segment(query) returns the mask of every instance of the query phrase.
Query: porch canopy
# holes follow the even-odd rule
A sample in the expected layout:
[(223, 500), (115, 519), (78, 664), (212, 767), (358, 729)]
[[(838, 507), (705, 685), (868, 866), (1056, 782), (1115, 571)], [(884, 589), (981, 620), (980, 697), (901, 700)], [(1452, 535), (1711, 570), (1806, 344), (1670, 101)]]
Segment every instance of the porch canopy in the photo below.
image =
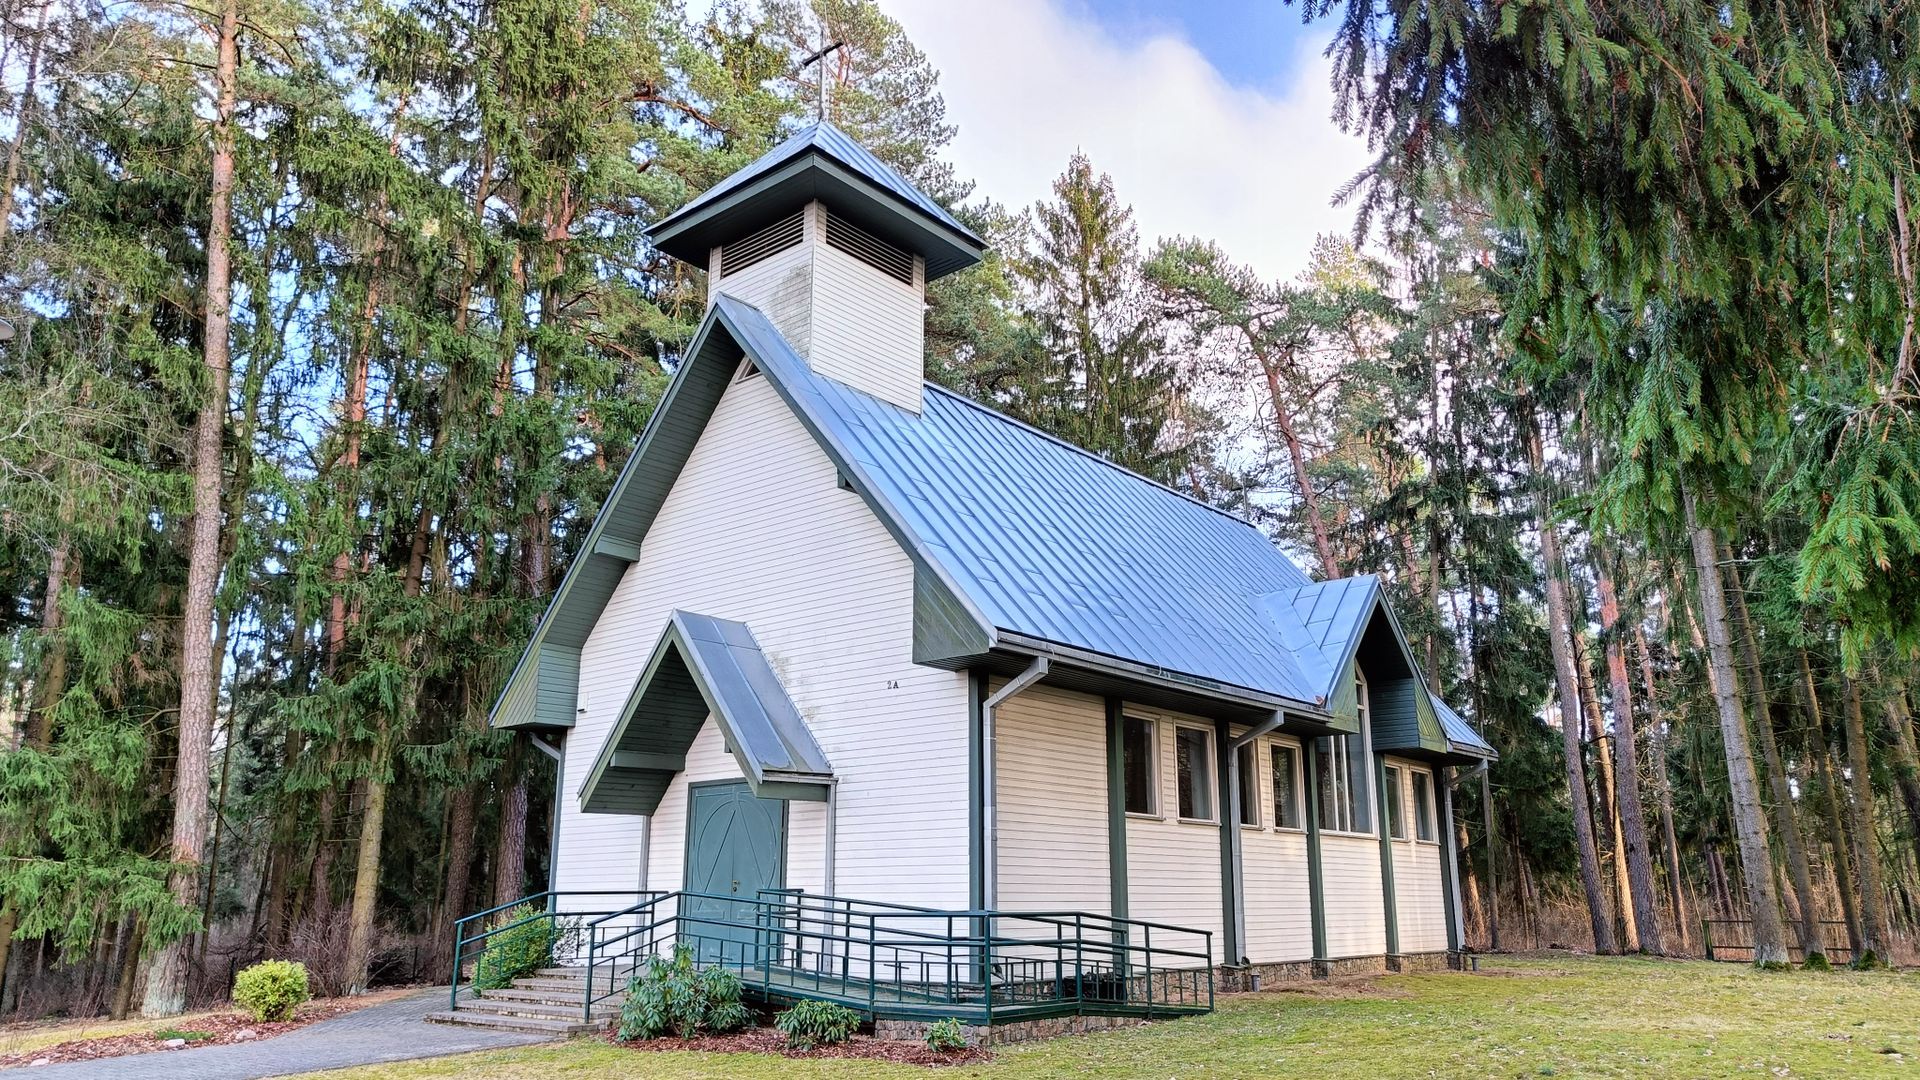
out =
[(660, 639), (610, 731), (580, 792), (582, 812), (650, 815), (656, 810), (674, 775), (684, 770), (687, 752), (707, 717), (712, 716), (754, 793), (760, 797), (825, 802), (833, 778), (831, 767), (746, 624), (678, 610), (670, 615)]

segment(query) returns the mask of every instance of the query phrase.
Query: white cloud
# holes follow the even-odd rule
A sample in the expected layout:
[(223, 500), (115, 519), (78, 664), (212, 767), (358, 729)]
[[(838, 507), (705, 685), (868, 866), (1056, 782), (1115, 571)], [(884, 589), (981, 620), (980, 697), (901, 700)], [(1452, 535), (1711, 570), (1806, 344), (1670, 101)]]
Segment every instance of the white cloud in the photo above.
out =
[(1045, 197), (1075, 148), (1086, 151), (1097, 169), (1112, 174), (1119, 196), (1133, 206), (1143, 241), (1178, 233), (1210, 239), (1269, 278), (1291, 277), (1305, 268), (1315, 235), (1352, 229), (1352, 206), (1332, 207), (1330, 199), (1368, 160), (1364, 140), (1342, 133), (1332, 121), (1328, 63), (1315, 44), (1292, 43), (1291, 81), (1275, 94), (1230, 84), (1188, 41), (1164, 32), (1139, 40), (1118, 40), (1082, 12), (1065, 10), (1057, 0), (882, 0), (939, 70), (950, 117), (960, 130), (948, 153), (960, 176), (978, 181), (978, 192), (1018, 209)]

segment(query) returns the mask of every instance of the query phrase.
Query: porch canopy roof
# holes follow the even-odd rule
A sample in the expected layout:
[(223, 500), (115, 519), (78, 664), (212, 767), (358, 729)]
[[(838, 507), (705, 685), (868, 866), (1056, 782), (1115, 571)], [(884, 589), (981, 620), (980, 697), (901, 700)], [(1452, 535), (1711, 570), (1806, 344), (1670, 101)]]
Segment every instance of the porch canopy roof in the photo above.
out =
[(674, 775), (685, 769), (686, 753), (707, 717), (712, 716), (756, 796), (825, 802), (833, 770), (746, 624), (678, 610), (670, 615), (660, 639), (614, 723), (580, 792), (582, 812), (648, 815), (656, 810)]

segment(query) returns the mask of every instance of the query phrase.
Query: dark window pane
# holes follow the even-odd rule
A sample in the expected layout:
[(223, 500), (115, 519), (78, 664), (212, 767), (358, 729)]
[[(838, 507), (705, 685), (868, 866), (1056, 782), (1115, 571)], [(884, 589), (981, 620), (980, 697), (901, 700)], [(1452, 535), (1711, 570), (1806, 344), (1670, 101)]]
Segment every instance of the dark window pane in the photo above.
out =
[(1366, 778), (1367, 765), (1364, 745), (1361, 735), (1345, 735), (1346, 780), (1346, 802), (1350, 809), (1350, 823), (1347, 827), (1349, 831), (1366, 833), (1373, 831), (1372, 810), (1366, 794), (1372, 789)]
[(1285, 828), (1301, 828), (1295, 761), (1296, 751), (1290, 746), (1274, 746), (1272, 750), (1272, 784), (1274, 799), (1276, 825)]
[(1414, 780), (1416, 837), (1420, 840), (1430, 841), (1435, 839), (1435, 820), (1433, 782), (1431, 775), (1426, 773), (1414, 773)]
[(1339, 764), (1334, 758), (1335, 740), (1328, 736), (1317, 740), (1318, 760), (1315, 779), (1317, 795), (1320, 811), (1320, 827), (1329, 830), (1339, 830), (1344, 828), (1339, 813), (1336, 785)]
[(1259, 809), (1259, 787), (1256, 774), (1256, 761), (1253, 744), (1249, 743), (1239, 747), (1236, 752), (1237, 785), (1239, 804), (1239, 820), (1241, 824), (1257, 826), (1260, 820)]
[(1153, 785), (1153, 723), (1128, 716), (1123, 723), (1123, 770), (1125, 782), (1125, 807), (1128, 812), (1146, 814), (1156, 813), (1156, 803)]
[(1387, 805), (1387, 816), (1390, 837), (1394, 839), (1406, 839), (1402, 783), (1402, 770), (1398, 768), (1386, 768), (1385, 773), (1385, 797)]
[(1176, 728), (1176, 756), (1179, 817), (1202, 820), (1211, 819), (1213, 815), (1213, 797), (1208, 738), (1204, 731), (1188, 728)]

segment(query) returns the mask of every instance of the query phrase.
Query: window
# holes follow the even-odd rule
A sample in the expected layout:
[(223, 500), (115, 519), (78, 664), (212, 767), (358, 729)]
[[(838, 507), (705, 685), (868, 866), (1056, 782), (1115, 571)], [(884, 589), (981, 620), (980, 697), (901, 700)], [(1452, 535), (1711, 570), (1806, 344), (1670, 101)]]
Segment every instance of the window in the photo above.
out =
[(1398, 840), (1407, 839), (1404, 803), (1403, 784), (1404, 770), (1396, 766), (1387, 766), (1384, 770), (1387, 820), (1390, 838)]
[(1180, 727), (1176, 729), (1177, 810), (1179, 818), (1195, 820), (1214, 820), (1214, 790), (1211, 755), (1211, 733), (1203, 729)]
[(1372, 833), (1372, 819), (1366, 796), (1368, 786), (1364, 763), (1364, 744), (1359, 734), (1318, 738), (1319, 767), (1316, 782), (1322, 828), (1334, 832)]
[(1416, 838), (1422, 841), (1435, 841), (1436, 835), (1433, 778), (1431, 773), (1417, 771), (1412, 773)]
[(1151, 721), (1130, 716), (1124, 718), (1122, 751), (1125, 794), (1125, 808), (1128, 813), (1151, 815), (1158, 814), (1157, 803), (1155, 753), (1155, 724)]
[(1298, 752), (1295, 747), (1286, 745), (1273, 745), (1270, 754), (1275, 823), (1278, 828), (1298, 829), (1302, 827), (1302, 812), (1299, 800), (1298, 769)]
[(1260, 823), (1260, 801), (1255, 750), (1253, 743), (1246, 743), (1236, 748), (1236, 780), (1239, 805), (1239, 821), (1242, 825), (1258, 827)]

